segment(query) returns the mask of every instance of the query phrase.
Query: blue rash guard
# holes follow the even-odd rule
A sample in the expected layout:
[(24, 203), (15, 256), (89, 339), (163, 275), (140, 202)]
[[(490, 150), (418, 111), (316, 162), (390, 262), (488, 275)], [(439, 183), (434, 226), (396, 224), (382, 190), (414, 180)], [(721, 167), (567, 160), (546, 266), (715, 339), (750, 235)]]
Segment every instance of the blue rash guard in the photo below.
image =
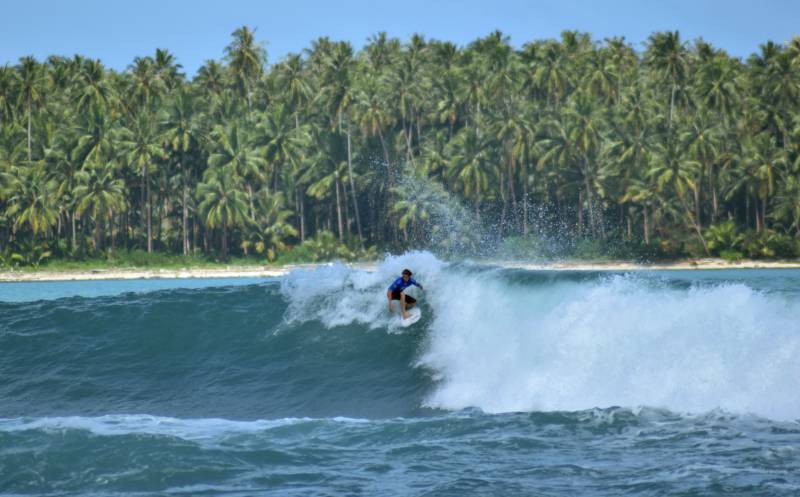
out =
[(422, 290), (422, 286), (416, 282), (413, 278), (409, 278), (408, 282), (404, 281), (402, 277), (398, 277), (389, 287), (388, 290), (394, 292), (402, 292), (409, 287), (413, 285), (418, 287)]

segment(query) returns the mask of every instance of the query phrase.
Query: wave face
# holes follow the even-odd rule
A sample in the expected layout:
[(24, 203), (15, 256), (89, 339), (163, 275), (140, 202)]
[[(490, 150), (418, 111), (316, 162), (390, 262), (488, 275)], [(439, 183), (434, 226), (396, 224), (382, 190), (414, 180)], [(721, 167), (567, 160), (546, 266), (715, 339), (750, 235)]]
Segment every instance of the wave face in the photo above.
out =
[[(573, 495), (576, 487), (582, 495), (752, 494), (792, 495), (800, 491), (800, 424), (800, 360), (800, 272), (789, 270), (621, 273), (511, 269), (471, 263), (446, 263), (423, 251), (388, 258), (369, 271), (336, 264), (250, 284), (191, 288), (136, 287), (137, 292), (74, 291), (92, 296), (36, 300), (33, 290), (0, 305), (0, 494), (43, 495), (200, 495), (329, 495), (366, 494), (397, 495)], [(385, 287), (407, 266), (424, 286), (421, 322), (404, 330), (386, 310)]]
[(723, 274), (693, 278), (691, 273), (610, 274), (597, 272), (560, 272), (513, 270), (466, 264), (446, 265), (424, 252), (385, 261), (375, 272), (355, 271), (336, 265), (312, 272), (294, 272), (282, 281), (282, 292), (289, 303), (288, 322), (316, 322), (328, 329), (358, 327), (392, 331), (381, 286), (401, 271), (401, 262), (413, 266), (425, 283), (424, 305), (426, 331), (413, 364), (429, 372), (433, 380), (423, 401), (425, 407), (450, 410), (474, 407), (492, 413), (523, 411), (579, 410), (611, 406), (667, 408), (681, 412), (705, 412), (719, 408), (739, 413), (751, 413), (775, 419), (800, 419), (800, 397), (792, 393), (800, 381), (800, 300), (797, 294), (800, 274), (791, 272), (744, 273), (732, 281)]

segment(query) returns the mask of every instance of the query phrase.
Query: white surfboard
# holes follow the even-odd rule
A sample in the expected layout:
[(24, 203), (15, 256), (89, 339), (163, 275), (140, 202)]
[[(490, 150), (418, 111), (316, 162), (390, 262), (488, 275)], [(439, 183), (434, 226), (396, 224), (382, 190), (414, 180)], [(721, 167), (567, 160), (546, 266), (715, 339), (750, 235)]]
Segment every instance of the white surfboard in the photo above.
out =
[(399, 323), (401, 327), (407, 327), (412, 325), (418, 321), (421, 317), (421, 311), (419, 307), (414, 307), (408, 310), (408, 318), (404, 319), (402, 317), (402, 313), (399, 317)]

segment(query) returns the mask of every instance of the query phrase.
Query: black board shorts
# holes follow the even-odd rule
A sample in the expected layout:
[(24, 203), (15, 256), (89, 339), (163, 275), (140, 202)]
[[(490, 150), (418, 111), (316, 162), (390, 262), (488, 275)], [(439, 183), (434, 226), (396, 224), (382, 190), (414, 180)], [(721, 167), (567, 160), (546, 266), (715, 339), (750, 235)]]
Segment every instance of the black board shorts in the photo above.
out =
[[(405, 300), (407, 304), (414, 304), (416, 303), (416, 299), (406, 294), (406, 296)], [(393, 291), (391, 297), (392, 300), (400, 300), (400, 298), (401, 292), (395, 291)]]

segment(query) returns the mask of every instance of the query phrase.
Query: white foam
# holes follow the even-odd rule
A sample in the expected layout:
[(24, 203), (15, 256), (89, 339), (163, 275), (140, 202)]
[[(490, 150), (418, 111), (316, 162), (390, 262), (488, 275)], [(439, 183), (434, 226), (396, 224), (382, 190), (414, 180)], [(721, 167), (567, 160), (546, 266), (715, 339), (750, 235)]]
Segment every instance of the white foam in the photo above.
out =
[[(544, 286), (510, 286), (497, 279), (483, 277), (481, 281), (453, 274), (432, 301), (436, 316), (431, 328), (430, 344), (418, 363), (436, 372), (441, 382), (426, 402), (428, 406), (451, 409), (475, 406), (489, 412), (540, 410), (581, 410), (596, 407), (662, 407), (681, 412), (704, 412), (718, 408), (739, 413), (751, 413), (775, 419), (797, 419), (800, 415), (800, 397), (795, 394), (800, 378), (800, 324), (800, 305), (778, 296), (762, 294), (740, 283), (689, 289), (655, 288), (632, 276), (618, 276), (589, 283), (560, 283)], [(457, 303), (445, 296), (459, 294)]]
[[(412, 252), (401, 256), (388, 256), (373, 271), (354, 269), (338, 263), (313, 269), (293, 271), (281, 280), (281, 291), (290, 303), (285, 317), (288, 322), (300, 322), (317, 319), (327, 327), (343, 326), (356, 323), (366, 325), (372, 328), (387, 328), (397, 319), (388, 313), (386, 289), (405, 267), (414, 271), (414, 276), (426, 289), (426, 296), (435, 290), (435, 283), (445, 264), (428, 252)], [(417, 291), (413, 286), (410, 293)]]
[(618, 406), (634, 408), (644, 406), (699, 413), (716, 409), (786, 420), (800, 419), (800, 397), (796, 393), (800, 378), (800, 302), (792, 296), (763, 293), (740, 282), (682, 288), (653, 284), (653, 280), (638, 276), (612, 276), (586, 282), (563, 281), (545, 284), (513, 284), (499, 271), (464, 272), (463, 266), (450, 267), (424, 251), (386, 258), (374, 271), (352, 270), (340, 264), (311, 271), (295, 271), (282, 280), (282, 292), (290, 302), (287, 321), (318, 320), (328, 327), (358, 323), (387, 330), (391, 324), (386, 307), (385, 288), (404, 267), (410, 267), (426, 290), (423, 297), (431, 309), (427, 342), (417, 364), (431, 370), (438, 384), (425, 401), (426, 406), (451, 410), (475, 407), (491, 413), (539, 410), (580, 410)]
[(325, 421), (340, 424), (360, 424), (368, 421), (364, 419), (341, 417), (323, 419), (305, 418), (285, 418), (270, 420), (239, 421), (220, 418), (196, 418), (188, 419), (142, 414), (115, 414), (91, 417), (77, 416), (28, 418), (0, 418), (0, 432), (8, 432), (34, 430), (61, 431), (68, 429), (83, 430), (102, 436), (119, 436), (133, 434), (145, 434), (176, 437), (187, 440), (213, 440), (235, 435), (263, 432), (272, 429), (292, 425)]

